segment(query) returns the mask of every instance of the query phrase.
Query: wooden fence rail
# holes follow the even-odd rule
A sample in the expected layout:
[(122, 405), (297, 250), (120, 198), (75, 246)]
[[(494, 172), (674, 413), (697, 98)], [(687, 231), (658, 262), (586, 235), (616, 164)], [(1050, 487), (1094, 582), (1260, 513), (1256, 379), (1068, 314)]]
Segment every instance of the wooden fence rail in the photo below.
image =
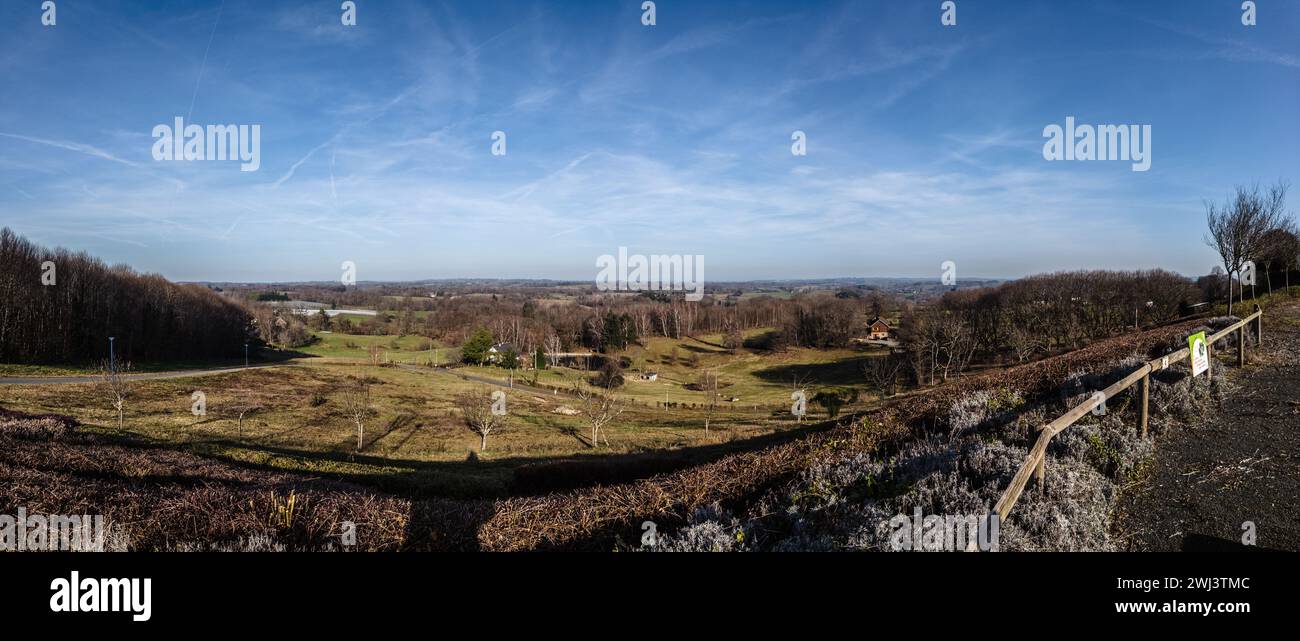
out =
[[(999, 499), (989, 516), (996, 515), (1000, 522), (1005, 520), (1023, 492), (1032, 475), (1040, 486), (1044, 483), (1047, 447), (1053, 437), (1105, 402), (1137, 383), (1141, 383), (1141, 395), (1139, 429), (1143, 437), (1147, 435), (1151, 374), (1167, 368), (1190, 357), (1190, 348), (1185, 347), (1160, 358), (1145, 363), (1136, 370), (1063, 414), (1051, 422), (1038, 428), (1038, 437), (1017, 473)], [(1212, 365), (1206, 376), (1213, 376), (1213, 344), (1236, 332), (1238, 336), (1238, 365), (1246, 365), (1245, 331), (1253, 321), (1258, 345), (1262, 346), (1262, 309), (1256, 304), (1252, 314), (1213, 334), (1206, 339)]]

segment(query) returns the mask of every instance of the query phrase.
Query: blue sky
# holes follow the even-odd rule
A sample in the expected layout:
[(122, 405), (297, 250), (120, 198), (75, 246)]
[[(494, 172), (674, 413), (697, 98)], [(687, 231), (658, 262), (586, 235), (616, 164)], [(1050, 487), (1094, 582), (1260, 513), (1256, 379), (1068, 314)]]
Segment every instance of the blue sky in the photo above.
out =
[[(640, 2), (433, 2), (358, 0), (357, 26), (341, 26), (339, 2), (187, 1), (152, 2), (57, 1), (57, 26), (42, 27), (38, 0), (4, 0), (0, 10), (0, 223), (42, 244), (70, 247), (178, 280), (333, 280), (350, 259), (362, 281), (463, 276), (594, 279), (596, 257), (617, 252), (705, 255), (706, 279), (939, 275), (941, 262), (952, 260), (964, 276), (1009, 277), (1060, 269), (1165, 267), (1189, 274), (1206, 273), (1216, 258), (1202, 242), (1205, 199), (1222, 200), (1235, 184), (1282, 179), (1300, 182), (1300, 2), (1259, 0), (1257, 27), (1242, 26), (1240, 2), (1025, 2), (957, 0), (957, 26), (940, 26), (940, 2), (657, 2), (657, 25), (642, 26)], [(1128, 162), (1047, 162), (1042, 155), (1044, 127), (1070, 116), (1082, 123), (1152, 125), (1152, 166), (1135, 173)], [(259, 124), (261, 170), (241, 173), (236, 162), (156, 162), (151, 129), (178, 116), (198, 124)], [(789, 153), (794, 130), (807, 132), (807, 156)], [(496, 129), (507, 134), (507, 155), (489, 153)]]

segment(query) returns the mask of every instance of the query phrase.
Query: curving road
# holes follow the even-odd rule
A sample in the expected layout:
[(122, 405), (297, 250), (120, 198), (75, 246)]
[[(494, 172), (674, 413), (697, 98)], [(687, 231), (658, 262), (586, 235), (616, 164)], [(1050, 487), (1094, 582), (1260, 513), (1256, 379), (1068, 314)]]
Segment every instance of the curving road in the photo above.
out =
[[(175, 371), (131, 374), (123, 375), (126, 380), (151, 380), (198, 377), (233, 372), (281, 366), (286, 364), (276, 363), (245, 367), (239, 366), (208, 369), (180, 370)], [(73, 376), (6, 377), (0, 377), (0, 385), (46, 385), (94, 383), (100, 381), (101, 377), (97, 375), (77, 375)]]

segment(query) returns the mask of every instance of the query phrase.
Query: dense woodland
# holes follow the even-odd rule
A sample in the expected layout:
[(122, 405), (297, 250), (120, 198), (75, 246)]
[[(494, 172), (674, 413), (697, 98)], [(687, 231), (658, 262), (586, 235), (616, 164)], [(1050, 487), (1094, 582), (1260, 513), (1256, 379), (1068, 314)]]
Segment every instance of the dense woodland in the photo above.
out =
[[(114, 336), (116, 357), (122, 361), (225, 357), (242, 355), (244, 341), (251, 328), (249, 310), (204, 287), (174, 284), (157, 275), (141, 275), (124, 266), (109, 266), (87, 254), (41, 248), (7, 229), (0, 230), (0, 362), (15, 363), (95, 362), (109, 357), (109, 337)], [(48, 261), (54, 264), (53, 274), (42, 266)]]
[(1129, 329), (1166, 322), (1192, 313), (1192, 304), (1202, 301), (1202, 291), (1188, 278), (1162, 270), (1128, 272), (1106, 271), (1078, 271), (1033, 276), (989, 288), (950, 292), (932, 306), (905, 309), (897, 333), (906, 355), (906, 366), (919, 384), (945, 379), (975, 363), (1022, 362), (1042, 355), (1076, 349), (1096, 339), (1108, 337)]

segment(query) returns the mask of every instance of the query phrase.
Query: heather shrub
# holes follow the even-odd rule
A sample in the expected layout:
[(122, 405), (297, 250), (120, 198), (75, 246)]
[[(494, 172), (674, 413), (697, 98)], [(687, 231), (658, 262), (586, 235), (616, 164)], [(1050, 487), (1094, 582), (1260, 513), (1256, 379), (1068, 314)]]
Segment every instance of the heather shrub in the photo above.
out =
[(1006, 423), (1026, 403), (1019, 391), (1008, 388), (997, 388), (988, 390), (976, 390), (960, 397), (950, 406), (946, 419), (947, 427), (951, 437), (956, 438), (975, 431), (985, 431), (992, 427)]
[(1115, 548), (1109, 537), (1111, 504), (1116, 486), (1089, 465), (1073, 459), (1050, 460), (1045, 469), (1044, 486), (1032, 485), (1022, 494), (1009, 519), (1001, 524), (1001, 549), (1008, 551), (1105, 551)]
[(749, 538), (742, 523), (730, 513), (715, 504), (695, 510), (687, 525), (672, 533), (659, 535), (655, 546), (643, 546), (639, 549), (643, 551), (688, 552), (731, 552), (748, 550), (747, 543)]
[[(887, 451), (846, 453), (812, 460), (786, 487), (763, 495), (741, 518), (699, 512), (692, 516), (687, 525), (668, 539), (682, 549), (736, 549), (726, 535), (741, 532), (754, 534), (745, 549), (784, 550), (890, 550), (891, 518), (901, 515), (983, 516), (990, 511), (1023, 463), (1041, 425), (1138, 368), (1150, 358), (1136, 350), (1093, 371), (1073, 370), (1064, 375), (1059, 395), (1030, 406), (1016, 389), (998, 388), (971, 391), (954, 399), (945, 411), (913, 428), (914, 437)], [(1108, 401), (1104, 414), (1089, 415), (1057, 435), (1049, 445), (1044, 484), (1030, 483), (1001, 529), (1001, 550), (1114, 550), (1109, 534), (1111, 510), (1117, 491), (1153, 453), (1153, 439), (1143, 439), (1136, 425), (1135, 403), (1141, 388), (1137, 387)], [(1177, 370), (1156, 373), (1151, 397), (1151, 429), (1158, 430), (1211, 401), (1216, 391), (1202, 379), (1194, 381)]]
[(1138, 428), (1131, 418), (1113, 413), (1086, 422), (1082, 421), (1060, 433), (1052, 440), (1048, 452), (1051, 456), (1062, 459), (1072, 459), (1090, 466), (1105, 478), (1117, 482), (1123, 482), (1130, 477), (1135, 467), (1150, 456), (1154, 452), (1152, 440), (1141, 438)]
[(0, 418), (0, 435), (34, 441), (45, 441), (61, 439), (72, 433), (74, 424), (69, 420), (63, 420), (57, 417), (46, 416), (23, 419), (8, 419)]

